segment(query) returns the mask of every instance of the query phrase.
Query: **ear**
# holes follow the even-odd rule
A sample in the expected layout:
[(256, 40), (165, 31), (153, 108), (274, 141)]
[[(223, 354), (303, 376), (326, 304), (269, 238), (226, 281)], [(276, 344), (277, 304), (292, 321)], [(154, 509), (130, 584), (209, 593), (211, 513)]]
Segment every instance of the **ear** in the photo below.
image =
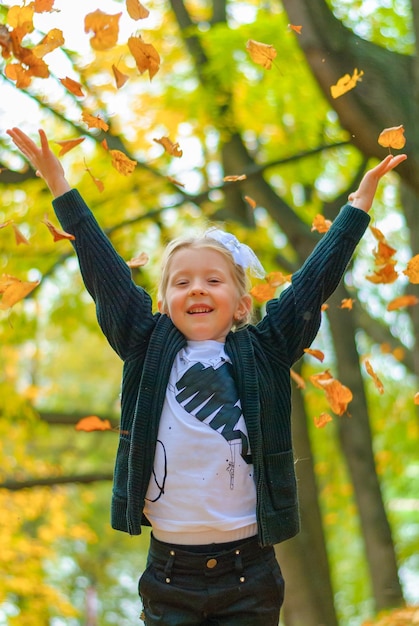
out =
[(239, 301), (234, 315), (234, 320), (238, 321), (242, 320), (251, 310), (252, 306), (252, 298), (250, 294), (246, 294), (241, 297)]
[(163, 304), (162, 300), (159, 300), (158, 303), (158, 309), (160, 313), (164, 313), (165, 311), (163, 309)]

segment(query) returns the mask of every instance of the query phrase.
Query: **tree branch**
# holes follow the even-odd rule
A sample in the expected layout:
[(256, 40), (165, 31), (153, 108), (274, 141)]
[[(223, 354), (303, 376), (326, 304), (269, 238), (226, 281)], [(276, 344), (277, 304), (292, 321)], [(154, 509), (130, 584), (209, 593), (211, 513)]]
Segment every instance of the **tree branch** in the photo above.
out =
[(68, 476), (54, 476), (43, 478), (33, 478), (25, 480), (7, 480), (1, 483), (0, 484), (0, 489), (4, 489), (10, 491), (18, 491), (23, 489), (27, 489), (39, 487), (51, 487), (59, 485), (74, 484), (89, 484), (94, 482), (109, 481), (113, 480), (113, 473), (102, 473)]

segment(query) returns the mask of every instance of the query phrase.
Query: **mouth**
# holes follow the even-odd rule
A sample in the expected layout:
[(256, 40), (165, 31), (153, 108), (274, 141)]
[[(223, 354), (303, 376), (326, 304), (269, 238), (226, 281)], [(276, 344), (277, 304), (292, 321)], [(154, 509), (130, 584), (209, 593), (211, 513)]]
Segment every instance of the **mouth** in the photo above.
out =
[(186, 312), (190, 315), (204, 314), (212, 312), (213, 309), (209, 307), (201, 306), (195, 306), (197, 307), (192, 307)]

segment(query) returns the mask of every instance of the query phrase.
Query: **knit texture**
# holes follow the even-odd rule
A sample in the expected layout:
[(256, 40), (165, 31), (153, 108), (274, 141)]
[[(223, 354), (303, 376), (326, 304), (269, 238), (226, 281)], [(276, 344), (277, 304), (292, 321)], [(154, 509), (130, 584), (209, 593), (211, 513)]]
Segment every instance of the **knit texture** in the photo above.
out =
[[(257, 494), (257, 515), (259, 540), (262, 545), (278, 543), (295, 535), (299, 529), (298, 500), (291, 437), (291, 402), (290, 369), (314, 340), (321, 322), (321, 307), (337, 286), (357, 245), (369, 222), (369, 215), (349, 205), (345, 205), (329, 230), (321, 239), (300, 270), (293, 275), (291, 284), (280, 296), (267, 304), (266, 315), (259, 323), (228, 334), (225, 348), (232, 361), (234, 375), (248, 432), (252, 453)], [(111, 511), (113, 528), (138, 535), (142, 524), (149, 525), (143, 514), (144, 500), (152, 470), (159, 422), (170, 372), (176, 354), (187, 342), (166, 315), (153, 314), (151, 299), (147, 293), (133, 282), (129, 268), (112, 246), (78, 192), (71, 190), (53, 201), (54, 208), (63, 228), (75, 236), (74, 245), (86, 287), (95, 302), (99, 323), (110, 344), (123, 361), (120, 440), (116, 458)]]

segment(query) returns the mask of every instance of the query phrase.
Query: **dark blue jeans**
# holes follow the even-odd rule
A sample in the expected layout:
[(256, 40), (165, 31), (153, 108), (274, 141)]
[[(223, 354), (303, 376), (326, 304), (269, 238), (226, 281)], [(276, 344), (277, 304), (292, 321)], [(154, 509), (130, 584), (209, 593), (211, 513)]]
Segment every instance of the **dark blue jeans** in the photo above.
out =
[(143, 603), (143, 617), (145, 626), (277, 626), (284, 595), (284, 582), (272, 547), (261, 548), (256, 538), (234, 543), (208, 546), (178, 546), (157, 541), (152, 536), (146, 569), (139, 581), (139, 593)]

